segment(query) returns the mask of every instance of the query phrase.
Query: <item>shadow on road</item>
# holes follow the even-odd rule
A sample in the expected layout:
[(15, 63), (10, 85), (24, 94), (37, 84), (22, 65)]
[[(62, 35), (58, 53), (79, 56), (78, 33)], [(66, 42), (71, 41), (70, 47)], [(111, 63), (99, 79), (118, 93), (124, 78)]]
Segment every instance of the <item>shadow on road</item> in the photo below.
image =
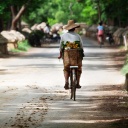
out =
[[(45, 128), (56, 128), (54, 127), (60, 128), (64, 128), (68, 127), (75, 128), (102, 128), (124, 128), (128, 127), (128, 103), (127, 105), (128, 96), (122, 91), (121, 90), (121, 85), (104, 85), (99, 87), (94, 88), (94, 86), (91, 86), (85, 87), (79, 90), (77, 90), (77, 96), (76, 101), (71, 101), (68, 96), (67, 99), (66, 99), (54, 101), (54, 96), (53, 99), (52, 104), (50, 109), (51, 109), (46, 119), (46, 123), (44, 120), (44, 124), (41, 125)], [(54, 113), (57, 113), (57, 116), (54, 116)], [(50, 103), (52, 102), (50, 101), (46, 101)], [(52, 115), (52, 116), (49, 115), (53, 114)]]

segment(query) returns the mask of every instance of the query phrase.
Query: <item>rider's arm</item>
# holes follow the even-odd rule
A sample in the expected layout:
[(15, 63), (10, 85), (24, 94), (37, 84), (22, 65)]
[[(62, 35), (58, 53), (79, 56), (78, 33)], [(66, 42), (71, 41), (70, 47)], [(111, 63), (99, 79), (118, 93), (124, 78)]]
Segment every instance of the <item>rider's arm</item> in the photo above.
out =
[(62, 51), (60, 51), (60, 55), (59, 55), (58, 59), (62, 58)]

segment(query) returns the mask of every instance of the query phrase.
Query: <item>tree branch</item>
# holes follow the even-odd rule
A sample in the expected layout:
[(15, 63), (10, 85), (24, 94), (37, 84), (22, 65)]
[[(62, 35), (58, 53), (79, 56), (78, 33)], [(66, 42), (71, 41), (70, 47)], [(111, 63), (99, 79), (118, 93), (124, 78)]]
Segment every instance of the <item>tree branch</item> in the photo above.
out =
[(29, 4), (31, 1), (32, 0), (28, 0), (26, 4), (22, 5), (22, 6), (18, 13), (17, 14), (16, 16), (15, 13), (14, 8), (15, 7), (11, 6), (12, 18), (13, 18), (12, 22), (11, 29), (16, 29), (16, 25), (18, 20), (20, 19), (26, 8)]

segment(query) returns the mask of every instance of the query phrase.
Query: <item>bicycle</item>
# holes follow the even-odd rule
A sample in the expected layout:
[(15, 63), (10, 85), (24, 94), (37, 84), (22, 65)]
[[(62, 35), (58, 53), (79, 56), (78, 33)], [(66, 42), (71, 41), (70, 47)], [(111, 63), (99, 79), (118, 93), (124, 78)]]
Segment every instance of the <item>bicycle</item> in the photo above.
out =
[(78, 83), (77, 80), (77, 72), (78, 66), (70, 66), (70, 82), (71, 94), (71, 98), (70, 96), (71, 100), (73, 97), (74, 102), (76, 99), (76, 87)]
[(79, 79), (78, 78), (80, 77), (78, 71), (78, 67), (80, 66), (81, 68), (82, 63), (82, 59), (84, 55), (83, 50), (81, 49), (68, 49), (64, 50), (64, 51), (63, 55), (62, 55), (65, 61), (64, 64), (68, 66), (69, 66), (69, 81), (70, 79), (69, 84), (70, 87), (68, 87), (68, 89), (70, 88), (71, 90), (71, 91), (70, 95), (71, 93), (70, 99), (71, 99), (73, 98), (75, 102), (76, 98), (76, 88), (81, 88), (81, 87), (78, 82)]

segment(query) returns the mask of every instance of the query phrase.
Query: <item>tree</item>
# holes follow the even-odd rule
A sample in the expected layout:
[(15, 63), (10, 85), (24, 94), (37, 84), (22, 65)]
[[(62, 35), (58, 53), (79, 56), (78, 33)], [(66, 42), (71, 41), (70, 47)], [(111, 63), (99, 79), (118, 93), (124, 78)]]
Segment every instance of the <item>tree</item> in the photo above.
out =
[(105, 6), (105, 12), (107, 19), (112, 19), (114, 24), (114, 25), (119, 26), (121, 27), (122, 25), (122, 27), (127, 26), (128, 22), (128, 16), (127, 18), (128, 13), (128, 9), (127, 4), (128, 6), (128, 0), (122, 0), (124, 1), (120, 0), (112, 0), (114, 1), (110, 1), (107, 3), (104, 2)]
[(8, 16), (6, 12), (6, 15), (3, 15), (5, 14), (3, 13), (8, 11), (4, 9), (7, 7), (7, 6), (5, 2), (5, 1), (0, 0), (0, 30), (1, 32), (4, 28), (4, 20), (6, 23), (6, 19)]
[[(21, 18), (23, 15), (27, 7), (31, 7), (32, 6), (33, 7), (37, 5), (38, 4), (40, 4), (40, 2), (43, 3), (41, 2), (45, 0), (36, 0), (38, 1), (32, 0), (23, 0), (21, 1), (17, 0), (19, 1), (15, 0), (5, 0), (1, 2), (0, 7), (0, 8), (3, 7), (3, 11), (1, 8), (0, 10), (2, 15), (4, 14), (5, 10), (9, 9), (11, 10), (11, 15), (12, 16), (8, 17), (8, 21), (11, 21), (11, 24), (9, 28), (11, 29), (15, 29), (14, 30), (18, 27), (18, 23), (19, 21), (19, 25), (20, 27), (20, 22)], [(7, 12), (6, 13), (6, 14), (10, 13), (10, 11), (9, 11)], [(29, 6), (30, 4), (31, 6)]]
[[(4, 0), (3, 2), (2, 0), (0, 6), (1, 10), (0, 8), (1, 14), (2, 16), (5, 12), (5, 10), (7, 10), (6, 15), (7, 15), (6, 18), (7, 17), (9, 13), (10, 15), (9, 7), (11, 11), (11, 17), (8, 17), (8, 21), (11, 21), (11, 25), (10, 29), (16, 29), (17, 25), (17, 23), (20, 19), (22, 15), (25, 10), (27, 5), (31, 0), (24, 0), (20, 1), (14, 0)], [(3, 23), (1, 23), (1, 26), (3, 26)], [(5, 18), (5, 16), (3, 17)], [(19, 9), (20, 8), (22, 9)]]
[(22, 5), (20, 9), (18, 9), (18, 6), (11, 5), (10, 7), (11, 9), (12, 17), (11, 30), (14, 29), (12, 30), (16, 30), (17, 26), (17, 22), (19, 21), (27, 6), (30, 2), (32, 0), (28, 0), (25, 4)]
[(65, 0), (14, 0), (0, 0), (0, 32), (3, 28), (16, 29), (18, 26), (20, 29), (20, 21), (23, 20), (27, 22), (28, 24), (32, 25), (36, 23), (47, 22), (51, 25), (62, 22), (62, 23), (66, 24), (69, 19), (73, 19), (78, 22), (85, 22), (88, 24), (94, 24), (102, 20), (107, 23), (109, 23), (109, 19), (112, 21), (114, 25), (119, 26), (126, 26), (128, 22), (128, 18), (127, 17), (128, 13), (128, 9), (127, 4), (128, 6), (128, 0), (100, 0), (67, 0), (65, 3)]

